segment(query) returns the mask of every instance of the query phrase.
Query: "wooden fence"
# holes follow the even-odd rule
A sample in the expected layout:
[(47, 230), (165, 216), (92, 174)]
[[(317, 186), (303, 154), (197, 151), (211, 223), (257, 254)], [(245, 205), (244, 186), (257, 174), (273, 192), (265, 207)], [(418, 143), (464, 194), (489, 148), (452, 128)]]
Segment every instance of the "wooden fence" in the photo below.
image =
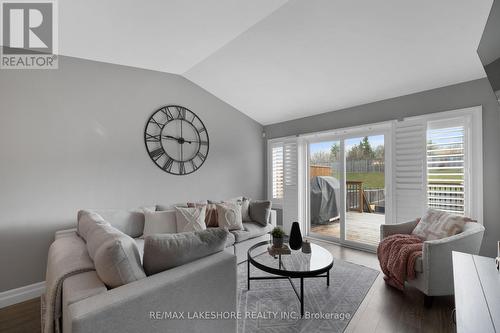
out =
[[(385, 172), (385, 164), (383, 160), (372, 159), (374, 160), (347, 160), (345, 166), (346, 172), (351, 173), (360, 173), (381, 172), (381, 173)], [(319, 162), (309, 167), (313, 169), (318, 169), (318, 173), (319, 172), (330, 172), (330, 170), (340, 170), (340, 162)], [(320, 176), (330, 175), (331, 174), (316, 174)]]
[(316, 176), (332, 176), (332, 170), (330, 166), (323, 166), (313, 165), (315, 166), (310, 166), (310, 178), (312, 178)]

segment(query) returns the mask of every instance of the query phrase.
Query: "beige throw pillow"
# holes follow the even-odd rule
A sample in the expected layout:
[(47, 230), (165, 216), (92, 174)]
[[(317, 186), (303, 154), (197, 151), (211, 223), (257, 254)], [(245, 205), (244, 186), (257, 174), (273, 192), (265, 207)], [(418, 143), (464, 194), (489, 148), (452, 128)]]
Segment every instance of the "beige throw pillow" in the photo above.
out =
[(428, 209), (412, 232), (412, 234), (424, 240), (434, 240), (452, 236), (462, 232), (466, 222), (472, 222), (473, 220), (467, 217), (456, 215), (433, 209)]
[(201, 203), (188, 203), (188, 207), (193, 208), (193, 207), (197, 207), (206, 206), (205, 219), (205, 223), (206, 227), (218, 227), (218, 219), (217, 214), (216, 205), (212, 203), (205, 204)]
[(185, 232), (205, 230), (206, 229), (205, 218), (206, 211), (206, 207), (204, 204), (203, 206), (190, 208), (176, 207), (176, 219), (177, 231), (178, 233)]
[(154, 234), (173, 233), (177, 233), (176, 216), (176, 210), (158, 211), (144, 210), (145, 222), (143, 235), (146, 236)]
[(241, 205), (238, 203), (233, 203), (228, 202), (220, 204), (216, 204), (217, 210), (218, 219), (218, 223), (219, 227), (227, 228), (229, 230), (242, 230), (243, 228), (242, 220)]

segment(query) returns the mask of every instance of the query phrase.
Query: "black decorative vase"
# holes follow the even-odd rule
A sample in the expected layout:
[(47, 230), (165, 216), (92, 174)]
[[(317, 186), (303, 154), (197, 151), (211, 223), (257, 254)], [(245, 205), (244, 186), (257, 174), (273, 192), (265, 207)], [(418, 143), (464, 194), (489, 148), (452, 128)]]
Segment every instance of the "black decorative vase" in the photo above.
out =
[(300, 229), (299, 224), (298, 222), (293, 222), (290, 233), (289, 242), (290, 248), (294, 250), (299, 250), (302, 246), (302, 237)]

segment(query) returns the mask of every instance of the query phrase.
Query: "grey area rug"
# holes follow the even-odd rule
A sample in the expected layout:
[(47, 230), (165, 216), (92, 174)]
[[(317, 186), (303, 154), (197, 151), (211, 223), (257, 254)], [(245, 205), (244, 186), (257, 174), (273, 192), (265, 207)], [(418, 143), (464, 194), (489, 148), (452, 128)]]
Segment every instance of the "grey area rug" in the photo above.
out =
[[(373, 269), (340, 260), (334, 258), (334, 265), (330, 272), (330, 286), (326, 287), (326, 278), (304, 278), (304, 293), (305, 297), (304, 310), (309, 317), (300, 318), (300, 303), (288, 280), (252, 280), (250, 291), (247, 291), (247, 262), (238, 265), (238, 291), (239, 311), (241, 318), (238, 322), (238, 333), (268, 332), (272, 333), (305, 332), (311, 333), (318, 332), (343, 332), (380, 272)], [(270, 275), (250, 265), (251, 276), (263, 276)], [(292, 279), (299, 290), (300, 286), (300, 279)]]

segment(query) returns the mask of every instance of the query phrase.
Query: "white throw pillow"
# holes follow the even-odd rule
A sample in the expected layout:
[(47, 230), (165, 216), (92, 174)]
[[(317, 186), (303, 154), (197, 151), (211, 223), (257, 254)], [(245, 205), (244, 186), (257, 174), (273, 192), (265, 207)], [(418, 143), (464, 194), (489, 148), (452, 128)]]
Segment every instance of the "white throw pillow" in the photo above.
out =
[(176, 207), (176, 217), (177, 231), (178, 233), (205, 230), (206, 228), (205, 220), (206, 210), (206, 206), (201, 206), (197, 207), (187, 208), (180, 207)]
[(455, 215), (445, 212), (432, 209), (428, 209), (414, 229), (411, 233), (424, 240), (434, 240), (452, 236), (462, 232), (464, 227), (465, 223), (474, 221), (471, 219), (464, 216)]
[(154, 234), (177, 233), (176, 216), (176, 210), (159, 211), (155, 211), (144, 209), (145, 223), (143, 236), (146, 236)]
[(226, 202), (221, 204), (216, 204), (217, 210), (218, 219), (218, 223), (219, 227), (224, 227), (230, 230), (242, 230), (243, 228), (242, 219), (241, 204), (235, 203)]

